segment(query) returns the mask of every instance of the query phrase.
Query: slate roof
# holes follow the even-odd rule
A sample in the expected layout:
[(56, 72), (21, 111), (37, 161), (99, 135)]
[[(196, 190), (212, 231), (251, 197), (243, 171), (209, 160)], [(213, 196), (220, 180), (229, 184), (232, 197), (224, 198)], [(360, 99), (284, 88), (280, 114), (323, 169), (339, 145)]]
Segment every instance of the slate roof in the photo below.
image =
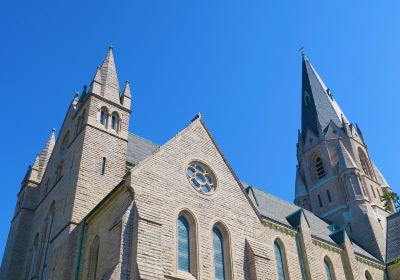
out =
[[(253, 192), (250, 193), (250, 197), (256, 207), (263, 218), (274, 221), (285, 226), (293, 229), (286, 217), (300, 209), (301, 208), (277, 197), (262, 191), (256, 188), (252, 187)], [(332, 244), (336, 244), (329, 235), (333, 232), (328, 227), (330, 224), (317, 216), (308, 210), (304, 210), (305, 215), (309, 223), (311, 232), (314, 237)], [(375, 261), (381, 262), (368, 252), (353, 241), (353, 246), (355, 253), (363, 256)], [(242, 183), (245, 188), (249, 186), (247, 183)]]
[(156, 144), (152, 142), (137, 135), (129, 133), (128, 138), (127, 164), (131, 166), (135, 166), (136, 165), (145, 159), (153, 153), (160, 147)]
[(304, 55), (302, 66), (302, 132), (304, 136), (308, 128), (309, 129), (319, 136), (319, 131), (325, 129), (329, 124), (332, 120), (338, 127), (342, 127), (342, 115), (344, 120), (348, 123), (347, 119), (337, 103), (333, 98), (331, 93), (326, 86), (308, 59)]
[(387, 248), (386, 263), (390, 263), (394, 261), (398, 258), (400, 257), (400, 212), (390, 215), (387, 219)]

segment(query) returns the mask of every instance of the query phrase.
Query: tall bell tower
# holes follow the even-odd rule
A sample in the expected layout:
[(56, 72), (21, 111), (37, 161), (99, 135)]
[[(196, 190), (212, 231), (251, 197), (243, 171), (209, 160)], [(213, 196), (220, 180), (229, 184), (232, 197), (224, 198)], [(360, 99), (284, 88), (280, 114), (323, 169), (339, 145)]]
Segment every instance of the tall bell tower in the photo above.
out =
[(350, 123), (336, 101), (331, 91), (324, 83), (308, 59), (303, 54), (302, 63), (302, 85), (301, 102), (302, 106), (301, 129), (298, 136), (297, 151), (297, 161), (295, 189), (295, 204), (311, 211), (320, 217), (330, 221), (346, 229), (352, 239), (382, 261), (385, 257), (386, 217), (392, 213), (385, 210), (381, 197), (384, 192), (391, 192), (391, 189), (382, 175), (370, 157), (366, 143), (360, 128), (355, 124)]

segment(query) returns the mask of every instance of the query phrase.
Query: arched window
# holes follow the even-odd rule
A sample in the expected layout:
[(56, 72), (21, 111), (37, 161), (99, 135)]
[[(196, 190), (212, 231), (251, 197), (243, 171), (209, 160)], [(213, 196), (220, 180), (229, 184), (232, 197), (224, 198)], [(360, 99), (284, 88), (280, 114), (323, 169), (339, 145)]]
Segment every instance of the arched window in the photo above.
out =
[(93, 241), (91, 246), (90, 253), (89, 263), (88, 276), (87, 280), (96, 280), (96, 276), (98, 263), (99, 251), (99, 238), (100, 237), (96, 236)]
[(36, 261), (37, 263), (38, 249), (39, 237), (37, 233), (36, 235), (33, 243), (31, 255), (30, 262), (28, 266), (29, 270), (28, 271), (28, 278), (29, 280), (36, 277), (37, 276), (36, 274), (37, 272), (35, 271), (37, 266)]
[(190, 251), (190, 228), (189, 223), (186, 218), (182, 215), (181, 215), (178, 220), (178, 269), (182, 271), (190, 272), (190, 264), (191, 260)]
[(105, 127), (107, 127), (108, 121), (108, 110), (104, 107), (102, 108), (101, 108), (100, 112), (100, 116), (99, 118), (100, 124), (104, 126)]
[(117, 132), (118, 132), (119, 122), (119, 117), (117, 113), (115, 112), (113, 112), (111, 118), (111, 128)]
[(196, 230), (197, 224), (195, 219), (192, 213), (187, 210), (183, 210), (178, 216), (177, 223), (177, 267), (179, 271), (189, 272), (196, 277), (197, 275), (197, 241), (196, 243), (197, 235)]
[(373, 279), (369, 271), (367, 271), (369, 270), (365, 271), (365, 279), (368, 280), (373, 280)]
[(324, 167), (323, 162), (320, 156), (314, 156), (314, 165), (316, 177), (318, 180), (324, 178), (326, 175)]
[(284, 254), (282, 250), (282, 246), (281, 246), (279, 241), (277, 239), (274, 243), (274, 249), (275, 259), (277, 271), (278, 280), (285, 280), (286, 278), (286, 274), (285, 269), (286, 271), (286, 266)]
[(213, 227), (213, 246), (214, 254), (215, 280), (225, 280), (225, 257), (224, 250), (223, 237), (221, 232), (217, 227)]
[(55, 184), (60, 180), (62, 176), (63, 162), (62, 160), (61, 162), (57, 167), (55, 174), (55, 181), (54, 185)]
[(372, 173), (370, 164), (368, 159), (364, 152), (361, 148), (358, 148), (359, 157), (361, 165), (363, 170), (366, 175), (372, 178)]
[(213, 226), (212, 232), (213, 238), (213, 245), (214, 267), (214, 280), (231, 280), (232, 278), (231, 260), (230, 251), (230, 242), (229, 233), (226, 227), (222, 223), (218, 223)]
[(63, 138), (62, 143), (61, 141), (60, 152), (62, 155), (65, 151), (69, 142), (69, 136), (70, 132), (68, 131), (67, 131)]
[(43, 276), (45, 272), (45, 269), (47, 265), (47, 258), (49, 243), (51, 237), (54, 218), (54, 209), (55, 211), (54, 202), (50, 208), (45, 224), (43, 231), (42, 237), (42, 241), (40, 255), (40, 262), (37, 263), (40, 265), (40, 271), (41, 279), (43, 279)]
[(326, 274), (327, 280), (332, 280), (336, 279), (334, 277), (333, 267), (331, 262), (328, 257), (325, 257), (324, 261), (324, 265)]

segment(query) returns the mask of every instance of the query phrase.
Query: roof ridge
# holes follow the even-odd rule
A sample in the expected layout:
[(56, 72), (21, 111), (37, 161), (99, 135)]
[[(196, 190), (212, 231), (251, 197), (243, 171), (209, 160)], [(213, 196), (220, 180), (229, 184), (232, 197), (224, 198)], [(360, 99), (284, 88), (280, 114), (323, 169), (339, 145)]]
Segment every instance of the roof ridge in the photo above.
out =
[(299, 209), (302, 208), (292, 203), (277, 196), (268, 192), (264, 191), (259, 188), (252, 185), (245, 183), (250, 186), (251, 186), (255, 189), (271, 197), (275, 198), (279, 201), (281, 201), (291, 206), (293, 206)]

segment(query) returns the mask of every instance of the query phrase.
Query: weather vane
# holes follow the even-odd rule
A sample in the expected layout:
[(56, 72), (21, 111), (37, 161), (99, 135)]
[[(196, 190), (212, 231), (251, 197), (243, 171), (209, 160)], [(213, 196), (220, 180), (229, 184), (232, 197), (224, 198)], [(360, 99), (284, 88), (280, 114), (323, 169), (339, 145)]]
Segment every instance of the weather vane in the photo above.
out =
[(301, 46), (299, 49), (299, 53), (300, 51), (303, 56), (305, 55), (304, 46)]

